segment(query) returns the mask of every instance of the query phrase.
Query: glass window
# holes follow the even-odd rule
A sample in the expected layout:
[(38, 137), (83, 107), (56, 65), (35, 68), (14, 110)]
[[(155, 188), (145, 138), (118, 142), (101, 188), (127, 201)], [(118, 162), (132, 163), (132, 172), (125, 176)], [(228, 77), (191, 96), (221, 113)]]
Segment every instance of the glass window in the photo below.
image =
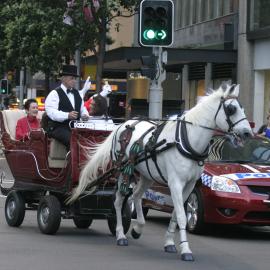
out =
[(176, 19), (175, 17), (176, 28), (181, 28), (182, 24), (181, 25), (182, 19), (182, 12), (183, 0), (178, 0), (176, 3), (176, 9), (175, 7), (176, 11), (175, 13), (176, 17), (175, 15)]
[(201, 21), (203, 21), (207, 20), (208, 3), (208, 0), (201, 0), (201, 14), (200, 18), (201, 16)]
[(232, 142), (233, 138), (232, 139), (222, 136), (214, 136), (209, 150), (209, 154), (208, 161), (215, 161), (220, 160), (230, 162), (235, 162), (240, 163), (251, 162), (257, 164), (270, 164), (270, 140), (266, 139), (267, 138), (256, 137), (248, 139), (242, 147), (235, 147)]
[(190, 25), (190, 15), (191, 11), (190, 6), (191, 8), (190, 1), (191, 0), (186, 0), (185, 3), (185, 7), (184, 11), (185, 9), (184, 17), (185, 15), (184, 26), (186, 26)]
[(254, 1), (250, 1), (250, 8), (251, 14), (250, 18), (251, 26), (250, 24), (251, 29), (249, 30), (254, 30), (263, 28), (268, 27), (270, 26), (270, 15), (269, 17), (270, 11), (270, 1), (268, 0), (258, 0)]
[(192, 11), (192, 24), (194, 24), (198, 22), (198, 13), (197, 15), (198, 11), (198, 2), (200, 1), (196, 0), (193, 0)]

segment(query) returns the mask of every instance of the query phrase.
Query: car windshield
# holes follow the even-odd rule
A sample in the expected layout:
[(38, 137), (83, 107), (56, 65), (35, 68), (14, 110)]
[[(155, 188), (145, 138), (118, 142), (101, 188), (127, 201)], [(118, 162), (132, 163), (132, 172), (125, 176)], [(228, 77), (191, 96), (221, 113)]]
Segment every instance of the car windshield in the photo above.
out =
[(237, 148), (232, 145), (230, 141), (223, 136), (214, 136), (209, 150), (209, 156), (207, 161), (218, 161), (240, 163), (249, 163), (249, 162), (261, 164), (270, 164), (270, 140), (260, 137), (255, 137), (248, 139), (245, 143), (243, 147), (237, 147)]

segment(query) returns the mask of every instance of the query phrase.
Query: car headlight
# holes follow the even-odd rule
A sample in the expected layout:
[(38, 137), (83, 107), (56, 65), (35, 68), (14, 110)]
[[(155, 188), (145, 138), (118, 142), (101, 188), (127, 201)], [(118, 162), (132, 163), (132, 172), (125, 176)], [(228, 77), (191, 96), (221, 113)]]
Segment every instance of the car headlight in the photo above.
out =
[(232, 180), (221, 176), (214, 176), (212, 179), (211, 188), (212, 190), (226, 192), (237, 193), (241, 193), (239, 186)]

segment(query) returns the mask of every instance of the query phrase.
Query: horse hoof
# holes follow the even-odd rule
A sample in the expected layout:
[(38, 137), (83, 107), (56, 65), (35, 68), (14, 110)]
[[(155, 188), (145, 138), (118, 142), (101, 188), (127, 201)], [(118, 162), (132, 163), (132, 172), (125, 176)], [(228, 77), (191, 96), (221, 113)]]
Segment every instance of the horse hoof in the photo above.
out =
[(192, 253), (185, 253), (181, 254), (181, 259), (184, 261), (194, 261), (194, 257), (193, 257)]
[(164, 251), (168, 253), (177, 253), (177, 249), (176, 249), (175, 245), (169, 245), (164, 247)]
[(134, 239), (136, 239), (140, 238), (141, 234), (139, 234), (133, 229), (132, 228), (131, 235)]
[(117, 240), (117, 245), (120, 246), (128, 246), (128, 239), (124, 238), (120, 239)]

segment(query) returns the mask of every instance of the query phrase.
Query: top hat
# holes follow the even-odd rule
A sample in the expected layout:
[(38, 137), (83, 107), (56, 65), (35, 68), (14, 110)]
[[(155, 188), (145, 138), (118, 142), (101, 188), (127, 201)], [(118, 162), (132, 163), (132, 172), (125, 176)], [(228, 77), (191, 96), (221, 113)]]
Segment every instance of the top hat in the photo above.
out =
[(62, 69), (59, 75), (62, 76), (71, 76), (78, 77), (79, 75), (77, 73), (77, 66), (73, 65), (63, 65)]

